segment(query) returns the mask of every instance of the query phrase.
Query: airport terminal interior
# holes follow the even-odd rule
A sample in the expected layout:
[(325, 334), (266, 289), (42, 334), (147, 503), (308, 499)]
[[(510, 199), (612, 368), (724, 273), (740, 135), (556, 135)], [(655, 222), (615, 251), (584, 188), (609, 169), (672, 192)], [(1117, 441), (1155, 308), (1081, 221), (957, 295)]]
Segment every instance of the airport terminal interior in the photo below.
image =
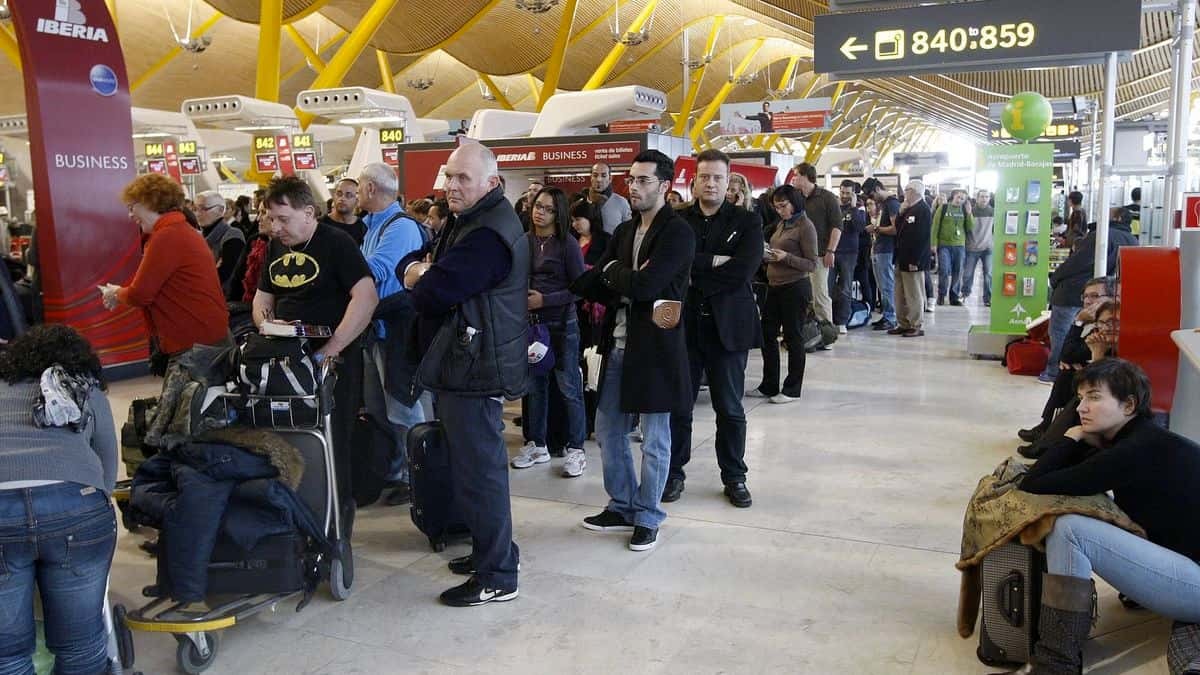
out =
[(1200, 125), (1195, 0), (0, 0), (0, 230), (0, 499), (0, 674), (795, 673), (1200, 675)]

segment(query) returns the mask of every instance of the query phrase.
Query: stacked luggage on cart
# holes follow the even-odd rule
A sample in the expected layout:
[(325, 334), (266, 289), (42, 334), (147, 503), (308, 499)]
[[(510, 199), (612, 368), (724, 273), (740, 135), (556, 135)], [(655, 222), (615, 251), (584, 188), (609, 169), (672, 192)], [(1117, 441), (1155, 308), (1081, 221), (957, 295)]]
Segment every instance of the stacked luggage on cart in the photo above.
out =
[(316, 366), (304, 338), (271, 338), (251, 334), (229, 360), (228, 376), (214, 386), (189, 387), (176, 405), (175, 416), (167, 447), (147, 445), (147, 428), (160, 412), (154, 400), (134, 401), (122, 440), (124, 460), (134, 476), (121, 514), (127, 527), (146, 525), (159, 529), (156, 581), (142, 591), (152, 601), (136, 610), (117, 609), (131, 630), (172, 633), (178, 642), (177, 664), (184, 673), (201, 673), (212, 664), (218, 651), (216, 633), (284, 600), (298, 598), (297, 612), (307, 605), (318, 585), (327, 582), (334, 600), (347, 599), (353, 579), (353, 556), (339, 508), (330, 417), (336, 376), (332, 360)]

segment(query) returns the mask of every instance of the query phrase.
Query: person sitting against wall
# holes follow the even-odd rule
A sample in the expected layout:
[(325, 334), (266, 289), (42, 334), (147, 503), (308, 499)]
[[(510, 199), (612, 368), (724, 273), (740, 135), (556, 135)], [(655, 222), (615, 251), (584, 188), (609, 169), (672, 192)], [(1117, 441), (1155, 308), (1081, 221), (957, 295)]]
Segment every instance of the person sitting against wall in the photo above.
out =
[(44, 609), (46, 644), (56, 657), (55, 673), (108, 673), (107, 636), (103, 615), (106, 587), (117, 535), (115, 515), (110, 499), (117, 476), (117, 436), (99, 359), (81, 335), (65, 325), (43, 324), (16, 338), (0, 355), (0, 565), (0, 673), (33, 673), (32, 656), (35, 650), (34, 590), (36, 585)]
[(1043, 580), (1038, 642), (1035, 647), (1032, 672), (1036, 675), (1073, 674), (1082, 672), (1082, 649), (1093, 620), (1094, 573), (1147, 609), (1180, 622), (1200, 623), (1200, 493), (1200, 445), (1158, 426), (1152, 419), (1150, 381), (1139, 366), (1119, 358), (1106, 358), (1090, 364), (1076, 375), (1080, 422), (1053, 443), (1022, 480), (1021, 489), (1036, 494), (1087, 496), (1111, 491), (1117, 505), (1148, 533), (1146, 539), (1099, 520), (1079, 515), (1060, 515), (1045, 542), (1047, 567)]
[(1057, 411), (1065, 406), (1075, 395), (1073, 378), (1068, 376), (1081, 369), (1092, 361), (1092, 352), (1086, 339), (1096, 328), (1096, 310), (1115, 296), (1115, 279), (1108, 277), (1098, 277), (1087, 282), (1082, 293), (1083, 308), (1077, 315), (1063, 342), (1058, 368), (1062, 377), (1057, 377), (1043, 410), (1041, 421), (1032, 428), (1018, 430), (1018, 436), (1025, 441), (1033, 444), (1045, 432)]
[(136, 178), (123, 189), (122, 197), (133, 221), (148, 238), (144, 247), (143, 258), (129, 286), (107, 284), (101, 287), (103, 303), (109, 311), (123, 305), (142, 309), (152, 340), (167, 360), (162, 403), (156, 416), (148, 425), (146, 442), (155, 446), (174, 412), (174, 395), (190, 379), (214, 384), (223, 379), (224, 373), (213, 372), (233, 347), (228, 328), (228, 311), (212, 252), (199, 230), (189, 225), (183, 212), (184, 192), (179, 184), (160, 174), (146, 174)]

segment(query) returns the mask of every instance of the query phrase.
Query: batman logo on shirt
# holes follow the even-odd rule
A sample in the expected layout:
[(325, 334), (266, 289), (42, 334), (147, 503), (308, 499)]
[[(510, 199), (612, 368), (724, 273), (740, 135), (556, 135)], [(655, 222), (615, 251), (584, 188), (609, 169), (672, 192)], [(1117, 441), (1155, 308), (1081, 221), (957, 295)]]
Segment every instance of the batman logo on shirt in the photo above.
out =
[(269, 272), (272, 283), (278, 288), (289, 289), (302, 287), (316, 280), (320, 273), (320, 267), (316, 259), (303, 252), (289, 252), (271, 263)]

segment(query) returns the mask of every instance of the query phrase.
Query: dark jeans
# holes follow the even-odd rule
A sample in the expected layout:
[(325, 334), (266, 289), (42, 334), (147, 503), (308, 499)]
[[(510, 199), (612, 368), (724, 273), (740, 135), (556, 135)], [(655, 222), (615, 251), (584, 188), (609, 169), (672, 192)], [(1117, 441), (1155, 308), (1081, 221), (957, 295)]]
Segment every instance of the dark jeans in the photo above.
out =
[(837, 326), (845, 326), (850, 318), (850, 302), (852, 298), (852, 289), (858, 257), (856, 252), (845, 253), (837, 252), (835, 256), (835, 265), (830, 271), (829, 281), (830, 285), (830, 292), (833, 302), (833, 323)]
[[(803, 324), (812, 300), (812, 287), (810, 279), (806, 278), (791, 284), (780, 286), (770, 286), (767, 291), (762, 321), (764, 339), (762, 348), (763, 366), (763, 380), (758, 390), (769, 397), (779, 393), (798, 398), (801, 394), (806, 362), (806, 354), (801, 333)], [(781, 328), (788, 348), (788, 371), (780, 390), (780, 361), (778, 335)]]
[(1042, 422), (1048, 426), (1058, 411), (1071, 403), (1077, 397), (1077, 390), (1075, 384), (1077, 371), (1072, 370), (1061, 370), (1052, 387), (1042, 413)]
[(686, 479), (683, 467), (691, 460), (693, 409), (699, 390), (702, 372), (707, 378), (712, 406), (716, 414), (716, 453), (723, 483), (727, 484), (744, 482), (747, 470), (744, 460), (747, 423), (742, 403), (748, 352), (727, 352), (721, 344), (713, 317), (709, 315), (699, 317), (697, 335), (689, 341), (689, 364), (691, 377), (693, 406), (689, 406), (686, 412), (671, 413), (671, 464), (668, 479)]
[(56, 656), (55, 673), (62, 675), (94, 675), (108, 672), (107, 635), (103, 619), (106, 586), (117, 534), (113, 509), (105, 493), (73, 483), (63, 483), (32, 488), (0, 490), (0, 675), (33, 675), (32, 656), (35, 649), (34, 586), (36, 582), (42, 600), (47, 646)]
[(859, 249), (853, 280), (858, 281), (863, 300), (873, 310), (877, 309), (879, 305), (872, 266), (872, 253), (870, 245)]
[(502, 403), (497, 398), (471, 397), (440, 393), (435, 395), (435, 410), (444, 427), (455, 503), (472, 535), (472, 556), (477, 569), (476, 578), (488, 587), (510, 590), (517, 588), (517, 571), (519, 550), (513, 539), (508, 466), (508, 456), (502, 435)]
[(529, 377), (529, 389), (525, 403), (522, 424), (525, 439), (534, 442), (540, 446), (547, 446), (547, 419), (549, 412), (549, 381), (552, 376), (557, 384), (557, 395), (563, 399), (567, 419), (566, 430), (566, 447), (582, 449), (587, 434), (583, 390), (582, 372), (580, 368), (580, 334), (578, 322), (573, 318), (561, 326), (550, 325), (552, 342), (555, 350), (555, 365), (550, 373)]

